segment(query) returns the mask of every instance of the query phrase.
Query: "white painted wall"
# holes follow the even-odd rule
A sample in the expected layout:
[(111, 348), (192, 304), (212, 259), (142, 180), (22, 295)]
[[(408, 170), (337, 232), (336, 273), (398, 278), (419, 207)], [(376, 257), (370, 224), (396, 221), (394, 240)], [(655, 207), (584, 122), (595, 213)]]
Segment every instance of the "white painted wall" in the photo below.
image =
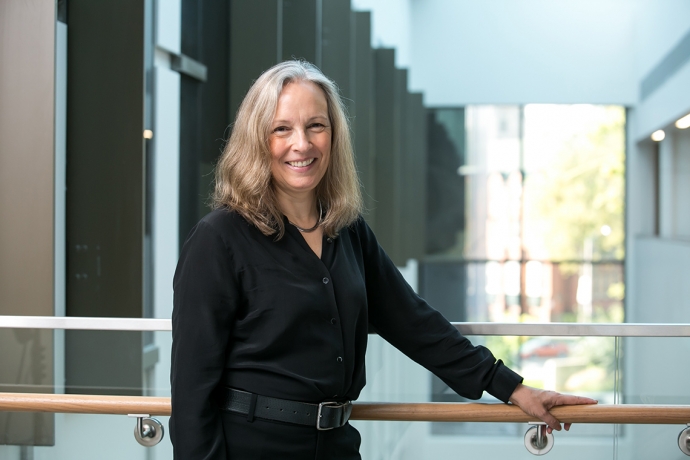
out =
[[(690, 257), (690, 240), (686, 241), (652, 237), (635, 237), (634, 242), (635, 250), (632, 262), (635, 268), (628, 283), (630, 293), (635, 299), (635, 321), (651, 323), (689, 323), (690, 301), (690, 284), (688, 280), (688, 261)], [(690, 404), (687, 388), (687, 383), (690, 378), (690, 369), (686, 364), (690, 348), (690, 337), (678, 338), (630, 338), (625, 342), (626, 364), (625, 402), (635, 404)], [(632, 459), (667, 458), (684, 458), (674, 442), (683, 426), (679, 425), (671, 426), (657, 425), (653, 426), (630, 426), (627, 434), (635, 447)]]
[(626, 1), (574, 0), (554, 2), (549, 0), (499, 0), (485, 1), (427, 0), (412, 3), (412, 40), (410, 86), (425, 93), (428, 106), (455, 106), (472, 104), (573, 103), (617, 104), (630, 105), (636, 102), (637, 88), (633, 77), (635, 66), (633, 44), (634, 30), (634, 10)]
[(686, 63), (683, 67), (666, 81), (664, 85), (645, 99), (637, 104), (632, 114), (636, 119), (637, 129), (633, 136), (637, 142), (647, 138), (658, 129), (670, 128), (677, 119), (690, 112), (690, 67), (690, 63)]
[(664, 56), (659, 51), (670, 49), (687, 33), (690, 21), (690, 3), (686, 0), (630, 0), (623, 2), (635, 9), (634, 47), (635, 67), (635, 76), (639, 81), (652, 70)]
[[(668, 323), (687, 323), (690, 310), (690, 285), (687, 281), (688, 265), (690, 254), (690, 132), (677, 130), (672, 122), (690, 112), (690, 62), (686, 64), (646, 99), (639, 101), (630, 112), (628, 131), (627, 174), (627, 260), (626, 264), (627, 320), (631, 322)], [(625, 402), (651, 404), (689, 404), (685, 384), (690, 377), (688, 367), (682, 364), (690, 349), (690, 338), (630, 338), (625, 341)], [(690, 29), (690, 2), (666, 0), (662, 3), (640, 2), (636, 26), (636, 76), (639, 82), (649, 73)], [(674, 441), (682, 426), (629, 426), (626, 432), (628, 440), (633, 446), (631, 459), (682, 458)], [(655, 205), (655, 182), (654, 159), (658, 148), (658, 189), (659, 235), (654, 235)], [(659, 144), (649, 141), (650, 134), (657, 129), (666, 130), (666, 139)]]

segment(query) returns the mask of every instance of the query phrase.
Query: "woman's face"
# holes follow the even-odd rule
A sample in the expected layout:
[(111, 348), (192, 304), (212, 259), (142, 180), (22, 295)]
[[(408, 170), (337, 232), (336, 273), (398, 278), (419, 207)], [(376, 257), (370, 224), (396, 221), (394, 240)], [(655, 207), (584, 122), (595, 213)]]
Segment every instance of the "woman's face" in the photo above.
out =
[(280, 94), (274, 118), (270, 130), (269, 145), (272, 156), (271, 167), (272, 174), (277, 191), (293, 196), (313, 191), (324, 175), (329, 165), (332, 131), (328, 114), (327, 102), (322, 89), (312, 82), (298, 81), (287, 84)]

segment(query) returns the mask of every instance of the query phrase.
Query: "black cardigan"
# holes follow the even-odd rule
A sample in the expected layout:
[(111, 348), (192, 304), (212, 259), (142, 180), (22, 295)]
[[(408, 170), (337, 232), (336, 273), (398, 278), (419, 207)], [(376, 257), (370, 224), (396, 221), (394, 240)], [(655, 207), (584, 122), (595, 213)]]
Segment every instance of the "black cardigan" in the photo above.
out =
[(336, 239), (324, 238), (321, 260), (315, 255), (297, 229), (287, 224), (285, 236), (280, 240), (264, 235), (235, 212), (220, 208), (206, 216), (194, 227), (183, 247), (174, 279), (173, 339), (171, 376), (173, 413), (169, 423), (176, 459), (225, 459), (224, 438), (218, 409), (213, 402), (212, 393), (217, 386), (223, 385), (273, 397), (316, 403), (328, 400), (356, 400), (365, 384), (365, 355), (369, 323), (385, 339), (408, 356), (438, 376), (457, 393), (468, 398), (478, 399), (484, 390), (505, 402), (522, 379), (482, 346), (474, 346), (412, 290), (377, 242), (373, 233), (363, 219), (342, 230)]

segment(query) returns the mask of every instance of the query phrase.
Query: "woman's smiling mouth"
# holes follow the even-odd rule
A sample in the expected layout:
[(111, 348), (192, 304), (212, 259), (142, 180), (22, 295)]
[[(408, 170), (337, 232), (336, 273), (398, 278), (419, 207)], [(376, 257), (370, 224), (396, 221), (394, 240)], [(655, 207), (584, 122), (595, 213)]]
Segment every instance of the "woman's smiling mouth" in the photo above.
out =
[(288, 161), (287, 164), (294, 167), (304, 167), (308, 166), (314, 162), (316, 158), (311, 158), (311, 159), (300, 161)]

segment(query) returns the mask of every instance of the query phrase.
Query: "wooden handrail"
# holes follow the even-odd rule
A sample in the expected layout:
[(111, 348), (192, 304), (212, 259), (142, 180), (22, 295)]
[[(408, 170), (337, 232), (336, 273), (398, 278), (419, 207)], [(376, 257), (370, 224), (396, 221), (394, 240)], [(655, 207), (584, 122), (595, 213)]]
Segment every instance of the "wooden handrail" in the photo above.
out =
[[(522, 422), (535, 421), (535, 418), (526, 414), (517, 406), (505, 404), (463, 403), (355, 403), (352, 412), (352, 420), (422, 421), (463, 422)], [(0, 411), (49, 412), (58, 413), (105, 414), (132, 414), (171, 415), (170, 398), (162, 397), (112, 396), (19, 393), (0, 393)], [(627, 405), (592, 405), (555, 407), (551, 411), (561, 422), (584, 423), (655, 424), (690, 424), (690, 405)]]
[(170, 415), (171, 411), (170, 397), (111, 396), (60, 394), (14, 393), (0, 393), (0, 411), (37, 412), (66, 413), (95, 414), (135, 414)]

